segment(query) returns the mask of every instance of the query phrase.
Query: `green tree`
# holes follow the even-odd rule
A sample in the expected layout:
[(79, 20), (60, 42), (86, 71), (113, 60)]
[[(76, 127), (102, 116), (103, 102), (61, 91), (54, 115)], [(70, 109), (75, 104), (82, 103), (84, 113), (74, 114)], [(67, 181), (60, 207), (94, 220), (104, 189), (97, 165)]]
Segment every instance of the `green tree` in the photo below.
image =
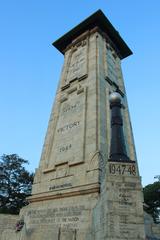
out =
[(156, 181), (152, 184), (150, 184), (144, 187), (143, 191), (144, 193), (144, 202), (149, 206), (146, 209), (147, 212), (152, 215), (153, 219), (155, 223), (159, 223), (160, 221), (160, 176), (158, 176), (154, 177), (158, 179), (158, 181)]
[(23, 165), (28, 163), (28, 161), (20, 157), (16, 154), (6, 155), (5, 154), (0, 157), (0, 213), (3, 213), (18, 214), (21, 208), (26, 205), (28, 204), (26, 198), (28, 196), (31, 194), (31, 186), (33, 182), (33, 173), (29, 173), (25, 168)]

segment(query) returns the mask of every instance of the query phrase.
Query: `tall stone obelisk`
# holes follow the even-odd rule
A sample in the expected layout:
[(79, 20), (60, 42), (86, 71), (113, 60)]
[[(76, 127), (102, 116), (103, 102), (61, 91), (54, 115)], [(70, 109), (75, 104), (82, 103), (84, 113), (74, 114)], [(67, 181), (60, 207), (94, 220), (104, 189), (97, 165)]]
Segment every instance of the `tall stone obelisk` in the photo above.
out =
[(142, 202), (143, 202), (142, 191), (130, 121), (125, 90), (121, 68), (121, 60), (133, 53), (103, 13), (99, 10), (52, 44), (64, 55), (64, 64), (59, 85), (50, 118), (39, 167), (36, 172), (32, 191), (32, 195), (29, 199), (30, 203), (21, 213), (26, 226), (22, 230), (23, 239), (36, 240), (71, 240), (114, 240), (123, 239), (144, 240), (144, 220)]

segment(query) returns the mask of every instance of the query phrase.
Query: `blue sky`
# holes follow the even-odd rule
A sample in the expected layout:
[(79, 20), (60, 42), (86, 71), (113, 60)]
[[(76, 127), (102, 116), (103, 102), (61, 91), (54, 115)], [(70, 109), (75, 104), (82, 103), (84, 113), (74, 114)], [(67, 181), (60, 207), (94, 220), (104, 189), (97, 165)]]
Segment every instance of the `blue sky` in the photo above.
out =
[(160, 101), (160, 6), (160, 0), (136, 0), (132, 1), (126, 0), (67, 0), (52, 1), (50, 0), (30, 0), (26, 1), (14, 0), (0, 0), (0, 83), (1, 87), (0, 98), (0, 111), (1, 115), (0, 134), (0, 155), (15, 153), (30, 161), (29, 170), (33, 171), (38, 165), (51, 109), (63, 62), (63, 56), (50, 44), (83, 20), (97, 10), (101, 9), (112, 23), (135, 54), (123, 60), (122, 64), (134, 136), (141, 177), (144, 185), (154, 182), (154, 176), (160, 174), (160, 160), (158, 148), (160, 151), (160, 109), (159, 105)]

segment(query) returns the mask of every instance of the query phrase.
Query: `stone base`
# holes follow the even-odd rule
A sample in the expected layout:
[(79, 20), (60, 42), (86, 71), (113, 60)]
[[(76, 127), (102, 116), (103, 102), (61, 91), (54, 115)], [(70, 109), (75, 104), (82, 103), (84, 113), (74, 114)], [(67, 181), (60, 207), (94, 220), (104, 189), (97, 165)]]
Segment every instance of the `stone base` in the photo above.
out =
[[(158, 237), (159, 233), (152, 221), (150, 224), (146, 217), (144, 226), (143, 199), (142, 190), (140, 180), (137, 171), (136, 162), (124, 163), (108, 162), (106, 172), (106, 177), (101, 185), (101, 192), (100, 194), (98, 184), (87, 189), (87, 187), (82, 189), (72, 191), (66, 190), (62, 192), (58, 191), (49, 192), (46, 198), (47, 193), (34, 195), (30, 199), (31, 203), (22, 209), (18, 220), (24, 220), (24, 225), (21, 231), (17, 232), (12, 228), (2, 232), (0, 240), (45, 240), (43, 239), (51, 240), (145, 240), (147, 236)], [(156, 231), (153, 231), (155, 227)]]
[(123, 163), (109, 162), (107, 165), (107, 176), (105, 181), (102, 186), (102, 190), (101, 197), (95, 209), (94, 208), (93, 223), (94, 221), (92, 232), (95, 236), (95, 240), (126, 240), (124, 239), (133, 240), (145, 240), (144, 224), (143, 205), (142, 206), (143, 200), (142, 190), (141, 186), (140, 179), (137, 172), (137, 168), (134, 162), (128, 163)]
[[(145, 226), (142, 205), (141, 185), (139, 177), (135, 176), (122, 176), (116, 173), (116, 179), (115, 176), (115, 172), (111, 171), (106, 180), (103, 182), (101, 194), (97, 193), (93, 193), (70, 197), (65, 197), (57, 199), (47, 200), (37, 202), (33, 202), (29, 205), (21, 210), (20, 216), (16, 216), (11, 226), (8, 225), (13, 217), (1, 214), (1, 225), (3, 226), (3, 230), (0, 235), (0, 239), (5, 240), (67, 240), (131, 240), (129, 239), (136, 240), (153, 239), (153, 237), (158, 237), (154, 239), (160, 239), (159, 224), (155, 225), (148, 215), (145, 218)], [(24, 225), (21, 231), (15, 233), (15, 228), (16, 220), (24, 219)], [(144, 238), (146, 234), (148, 238)], [(117, 164), (116, 168), (120, 166)], [(108, 166), (108, 171), (109, 170), (110, 166)], [(145, 233), (144, 230), (144, 225), (145, 227)], [(127, 169), (128, 164), (126, 166)]]
[(82, 196), (73, 196), (71, 199), (70, 197), (51, 200), (40, 202), (34, 202), (24, 208), (21, 212), (21, 218), (24, 219), (25, 224), (22, 231), (23, 240), (45, 240), (43, 239), (52, 240), (75, 240), (93, 239), (90, 238), (92, 222), (92, 214), (96, 204), (99, 193), (95, 193), (91, 194), (87, 194)]

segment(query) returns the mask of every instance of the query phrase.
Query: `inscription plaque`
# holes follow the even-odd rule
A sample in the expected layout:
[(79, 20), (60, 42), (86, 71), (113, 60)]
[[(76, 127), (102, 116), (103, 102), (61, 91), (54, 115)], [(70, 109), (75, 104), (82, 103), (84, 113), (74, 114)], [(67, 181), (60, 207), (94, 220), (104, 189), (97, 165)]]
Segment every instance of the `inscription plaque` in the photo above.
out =
[(130, 164), (122, 163), (117, 163), (113, 162), (109, 164), (109, 173), (115, 175), (133, 176), (136, 176), (137, 175), (135, 163), (128, 163)]
[[(50, 158), (54, 159), (54, 165), (59, 165), (63, 163), (67, 163), (70, 165), (84, 161), (84, 147), (83, 147), (85, 135), (85, 121), (86, 115), (85, 117), (86, 99), (86, 91), (85, 91), (80, 94), (77, 94), (77, 92), (73, 92), (73, 93), (69, 95), (68, 100), (61, 103), (60, 109), (59, 118), (57, 122), (56, 129), (54, 136), (53, 144), (50, 156)], [(51, 167), (53, 166), (53, 162), (50, 166)]]
[(64, 229), (67, 228), (73, 229), (77, 229), (80, 227), (78, 227), (80, 223), (85, 226), (86, 217), (85, 210), (85, 206), (83, 205), (79, 205), (75, 206), (67, 206), (59, 207), (44, 209), (33, 209), (28, 211), (27, 216), (30, 220), (30, 225), (51, 225), (54, 227), (60, 227)]
[[(138, 212), (135, 214), (135, 209), (138, 203), (137, 192), (136, 190), (138, 186), (137, 177), (138, 173), (137, 172), (137, 168), (135, 162), (108, 162), (108, 167), (109, 179), (111, 176), (112, 181), (116, 180), (114, 183), (110, 182), (110, 189), (108, 193), (110, 206), (109, 211), (108, 217), (109, 235), (110, 238), (123, 239), (138, 239), (138, 234), (136, 231), (137, 226), (134, 222), (133, 219), (137, 217)], [(128, 177), (130, 177), (130, 182), (128, 182)]]
[(73, 50), (72, 48), (71, 58), (70, 56), (70, 61), (68, 69), (68, 72), (66, 78), (64, 82), (65, 85), (72, 81), (76, 79), (82, 78), (83, 76), (87, 75), (87, 44), (85, 39), (84, 41), (82, 41), (80, 46), (75, 46)]

